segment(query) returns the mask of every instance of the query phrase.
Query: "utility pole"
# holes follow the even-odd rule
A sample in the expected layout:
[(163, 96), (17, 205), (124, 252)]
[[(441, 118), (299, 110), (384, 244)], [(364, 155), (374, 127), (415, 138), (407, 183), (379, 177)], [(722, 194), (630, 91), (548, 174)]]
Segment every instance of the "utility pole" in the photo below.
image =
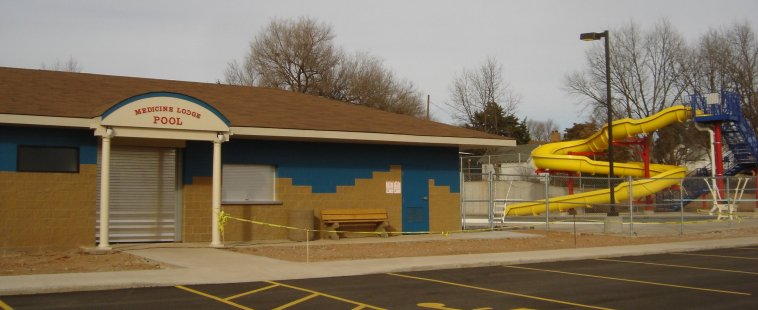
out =
[(429, 120), (430, 120), (430, 96), (428, 93), (427, 97), (426, 114), (426, 119)]

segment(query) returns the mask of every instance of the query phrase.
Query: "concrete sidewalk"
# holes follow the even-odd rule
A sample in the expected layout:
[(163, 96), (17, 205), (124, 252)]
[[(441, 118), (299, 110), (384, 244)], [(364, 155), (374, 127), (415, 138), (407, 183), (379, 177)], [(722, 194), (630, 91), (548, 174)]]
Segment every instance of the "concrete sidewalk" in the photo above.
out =
[[(285, 261), (204, 247), (148, 247), (126, 250), (126, 252), (169, 265), (169, 269), (155, 270), (11, 276), (0, 276), (0, 295), (9, 295), (143, 287), (222, 283), (361, 275), (366, 274), (501, 265), (639, 255), (758, 245), (758, 237), (715, 240), (703, 240), (673, 243), (535, 251), (441, 256), (413, 257), (304, 263)], [(522, 234), (511, 232), (497, 232), (486, 237), (500, 236), (512, 238)], [(415, 236), (419, 241), (433, 236)], [(469, 234), (468, 238), (480, 238)], [(352, 242), (369, 242), (357, 240)]]

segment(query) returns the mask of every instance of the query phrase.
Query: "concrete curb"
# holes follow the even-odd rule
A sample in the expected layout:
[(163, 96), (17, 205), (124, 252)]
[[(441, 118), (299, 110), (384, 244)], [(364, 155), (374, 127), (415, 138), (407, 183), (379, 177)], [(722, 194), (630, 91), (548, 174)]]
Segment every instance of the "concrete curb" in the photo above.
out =
[[(672, 243), (569, 249), (439, 256), (412, 257), (305, 263), (301, 262), (291, 262), (215, 249), (199, 248), (148, 249), (128, 251), (133, 254), (177, 266), (173, 269), (112, 272), (6, 276), (0, 277), (0, 295), (14, 295), (133, 288), (198, 284), (207, 284), (345, 276), (393, 272), (401, 272), (480, 267), (601, 258), (658, 254), (758, 245), (758, 237), (745, 237), (731, 239), (691, 241)], [(209, 262), (222, 262), (215, 265)]]

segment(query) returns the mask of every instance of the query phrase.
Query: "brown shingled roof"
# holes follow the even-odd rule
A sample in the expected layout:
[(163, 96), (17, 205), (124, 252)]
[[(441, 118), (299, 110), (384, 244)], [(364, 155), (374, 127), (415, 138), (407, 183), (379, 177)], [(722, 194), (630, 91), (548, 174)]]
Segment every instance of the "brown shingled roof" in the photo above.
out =
[(165, 80), (11, 68), (0, 67), (0, 114), (28, 115), (82, 118), (92, 118), (100, 115), (112, 106), (130, 97), (150, 92), (176, 92), (193, 97), (212, 105), (231, 121), (231, 126), (378, 133), (464, 138), (507, 139), (501, 137), (435, 122), (421, 120), (411, 117), (309, 95), (275, 89)]

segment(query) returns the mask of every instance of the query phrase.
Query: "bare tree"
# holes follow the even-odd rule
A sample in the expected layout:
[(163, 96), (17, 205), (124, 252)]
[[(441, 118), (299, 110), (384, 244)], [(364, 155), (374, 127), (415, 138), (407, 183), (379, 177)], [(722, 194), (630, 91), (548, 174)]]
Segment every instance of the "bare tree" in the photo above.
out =
[(758, 86), (758, 38), (748, 22), (734, 24), (731, 28), (725, 28), (718, 30), (712, 29), (700, 37), (698, 44), (692, 49), (689, 65), (689, 73), (685, 81), (691, 92), (702, 94), (727, 90), (739, 92), (743, 99), (742, 109), (756, 131), (758, 124), (758, 97), (756, 93)]
[(333, 44), (334, 34), (331, 26), (324, 23), (319, 23), (313, 19), (301, 17), (297, 20), (273, 20), (265, 30), (257, 36), (251, 44), (250, 60), (252, 65), (261, 76), (260, 82), (262, 86), (275, 87), (287, 89), (297, 92), (308, 93), (316, 92), (323, 74), (332, 68), (339, 60), (341, 52)]
[(259, 76), (252, 65), (252, 62), (248, 60), (241, 65), (235, 60), (228, 64), (224, 74), (224, 79), (226, 84), (244, 86), (255, 86), (259, 78)]
[(473, 70), (464, 69), (459, 76), (455, 77), (452, 84), (449, 88), (450, 96), (450, 101), (445, 103), (451, 108), (455, 114), (454, 116), (466, 124), (474, 124), (477, 113), (483, 111), (488, 103), (496, 103), (503, 108), (505, 115), (510, 115), (515, 114), (518, 105), (520, 101), (520, 97), (510, 90), (508, 83), (504, 79), (502, 66), (494, 57), (488, 57), (481, 65)]
[(272, 87), (316, 95), (328, 98), (367, 106), (387, 111), (419, 117), (423, 116), (423, 103), (420, 94), (411, 82), (397, 78), (393, 72), (385, 67), (381, 59), (362, 53), (348, 55), (333, 43), (334, 32), (329, 25), (307, 18), (300, 18), (296, 20), (274, 20), (250, 43), (250, 50), (242, 64), (235, 61), (228, 63), (225, 75), (225, 83), (238, 85)]
[(546, 142), (550, 141), (550, 136), (553, 131), (559, 131), (559, 127), (551, 118), (545, 121), (531, 120), (531, 119), (526, 121), (526, 125), (531, 138), (531, 141)]
[[(610, 31), (611, 75), (611, 84), (614, 107), (614, 117), (627, 117), (640, 118), (649, 116), (671, 105), (682, 96), (684, 90), (681, 82), (685, 73), (684, 57), (686, 48), (684, 39), (673, 27), (668, 20), (664, 19), (657, 22), (651, 30), (644, 32), (633, 22), (623, 27)], [(588, 65), (586, 70), (568, 75), (565, 81), (569, 92), (582, 98), (582, 102), (594, 112), (605, 111), (605, 68), (604, 51), (602, 45), (594, 45), (586, 54)]]
[[(686, 87), (682, 82), (688, 74), (688, 64), (685, 60), (687, 49), (684, 39), (674, 28), (668, 20), (662, 19), (647, 31), (643, 31), (636, 23), (632, 22), (625, 26), (610, 31), (611, 75), (611, 90), (613, 102), (613, 118), (645, 118), (673, 105), (685, 94)], [(584, 71), (570, 74), (566, 79), (566, 86), (569, 92), (581, 98), (584, 105), (596, 115), (606, 115), (606, 98), (605, 62), (603, 46), (598, 44), (586, 51), (588, 66)], [(672, 158), (661, 156), (653, 160), (668, 162)], [(666, 135), (657, 135), (656, 139), (672, 139), (676, 138)], [(653, 141), (657, 145), (671, 145), (665, 141)], [(618, 154), (623, 157), (634, 155), (630, 154)]]
[(74, 57), (70, 56), (68, 60), (62, 62), (59, 58), (54, 63), (48, 66), (43, 62), (40, 67), (43, 70), (59, 71), (72, 72), (77, 72), (77, 73), (82, 71), (82, 67)]
[(335, 36), (332, 27), (324, 23), (320, 23), (310, 18), (302, 17), (295, 20), (279, 20), (275, 19), (250, 42), (250, 48), (242, 64), (235, 61), (228, 63), (224, 78), (226, 83), (234, 85), (257, 86), (280, 88), (303, 93), (319, 93), (319, 86), (325, 76), (341, 61), (342, 53), (335, 45), (333, 41)]
[(344, 58), (322, 84), (325, 96), (339, 100), (367, 106), (391, 112), (421, 117), (424, 113), (421, 95), (410, 81), (398, 79), (393, 72), (385, 67), (382, 60), (364, 53), (356, 53)]

